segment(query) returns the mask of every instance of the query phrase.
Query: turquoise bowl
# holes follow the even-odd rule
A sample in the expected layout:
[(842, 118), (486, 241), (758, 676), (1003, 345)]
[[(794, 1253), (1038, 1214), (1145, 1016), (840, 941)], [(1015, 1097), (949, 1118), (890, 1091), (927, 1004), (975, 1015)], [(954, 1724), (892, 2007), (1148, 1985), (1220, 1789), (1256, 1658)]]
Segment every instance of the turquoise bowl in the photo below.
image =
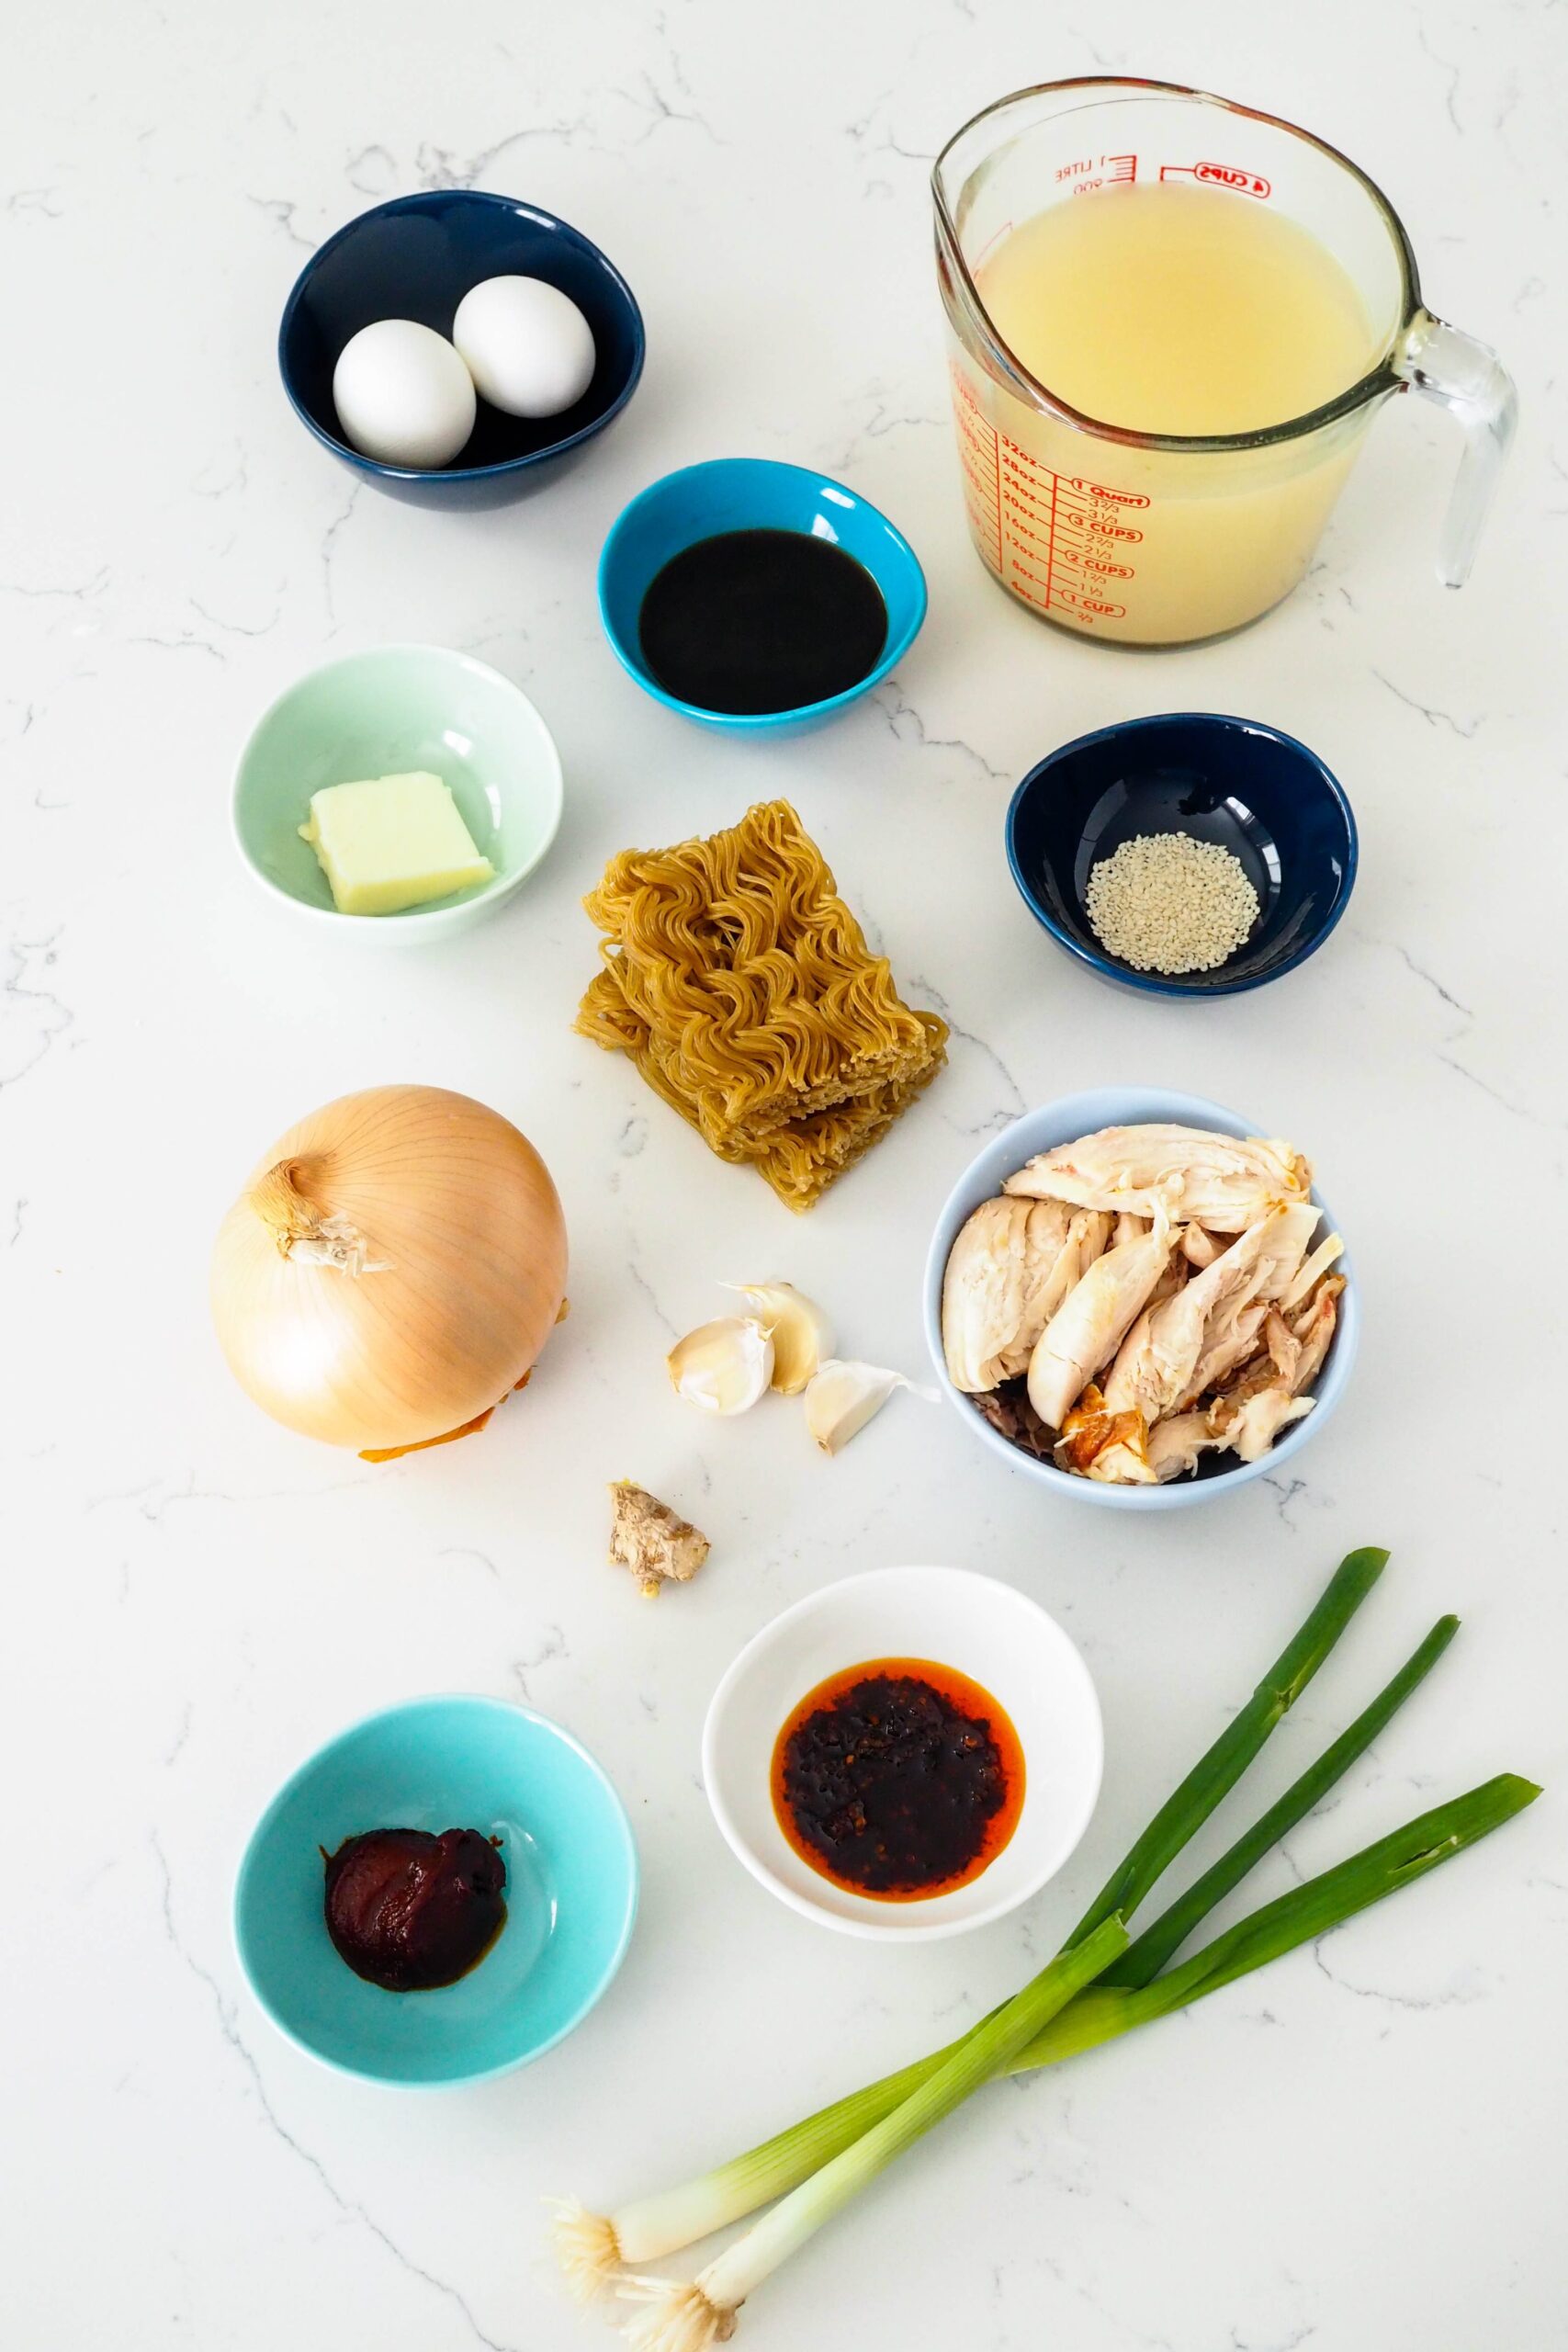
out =
[[(560, 1726), (526, 1708), (482, 1696), (435, 1696), (409, 1702), (372, 1716), (341, 1734), (293, 1773), (261, 1817), (242, 1861), (234, 1896), (234, 1933), (241, 1967), (259, 2004), (284, 2035), (326, 2065), (392, 2086), (434, 2086), (476, 2081), (522, 2066), (562, 2041), (593, 2007), (618, 1971), (635, 1920), (639, 1872), (626, 1810), (599, 1764)], [(491, 1950), (466, 1978), (436, 1991), (396, 1995), (359, 1979), (336, 1953), (325, 1928), (323, 1858), (351, 1835), (387, 1826), (476, 1828), (499, 1838), (507, 1872), (508, 1919)]]
[[(612, 649), (626, 670), (653, 699), (701, 724), (734, 735), (790, 735), (819, 725), (873, 689), (907, 654), (925, 618), (928, 594), (921, 567), (908, 541), (878, 509), (820, 472), (774, 460), (731, 458), (695, 464), (660, 478), (632, 501), (615, 524), (601, 552), (597, 583), (600, 616)], [(646, 592), (663, 566), (690, 545), (720, 533), (756, 528), (792, 530), (828, 539), (862, 563), (876, 581), (887, 610), (887, 636), (882, 657), (866, 677), (838, 695), (793, 709), (758, 714), (720, 713), (676, 697), (660, 685), (642, 660), (639, 615)]]
[[(562, 804), (562, 769), (552, 736), (534, 705), (512, 681), (468, 654), (437, 647), (391, 644), (344, 657), (306, 673), (272, 704), (256, 725), (241, 756), (232, 794), (233, 828), (242, 857), (263, 887), (311, 922), (376, 944), (411, 944), (444, 939), (485, 919), (512, 896), (547, 854), (558, 827)], [(376, 917), (338, 912), (312, 847), (299, 837), (313, 793), (329, 785), (417, 770), (435, 772), (447, 783), (477, 846), (496, 869), (491, 879), (419, 908)]]

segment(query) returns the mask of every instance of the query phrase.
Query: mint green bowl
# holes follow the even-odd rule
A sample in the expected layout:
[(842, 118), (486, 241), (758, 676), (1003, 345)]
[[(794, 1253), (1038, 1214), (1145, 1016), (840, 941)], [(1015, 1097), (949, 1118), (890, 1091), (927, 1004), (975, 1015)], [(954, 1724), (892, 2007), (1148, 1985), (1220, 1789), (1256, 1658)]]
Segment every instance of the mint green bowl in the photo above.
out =
[[(558, 830), (562, 806), (562, 769), (553, 739), (531, 700), (509, 679), (468, 654), (436, 647), (393, 644), (341, 658), (307, 673), (273, 703), (256, 725), (241, 756), (233, 790), (233, 831), (243, 860), (262, 885), (309, 919), (378, 944), (406, 944), (447, 938), (482, 920), (510, 898), (546, 854)], [(430, 770), (446, 781), (478, 848), (496, 868), (491, 880), (419, 908), (379, 917), (339, 914), (312, 847), (299, 838), (312, 793), (329, 785), (416, 770)]]
[[(473, 2082), (525, 2064), (564, 2039), (595, 2005), (619, 1969), (635, 1920), (639, 1873), (625, 1809), (603, 1769), (567, 1731), (533, 1710), (485, 1696), (446, 1695), (414, 1700), (367, 1718), (338, 1736), (293, 1773), (256, 1825), (241, 1866), (234, 1894), (234, 1933), (241, 1967), (259, 2004), (284, 2035), (325, 2064), (358, 2076), (407, 2087)], [(360, 1979), (339, 1956), (325, 1929), (323, 1858), (351, 1835), (392, 1826), (474, 1828), (498, 1838), (506, 1870), (507, 1920), (491, 1949), (468, 1975), (440, 1990), (396, 1994)]]

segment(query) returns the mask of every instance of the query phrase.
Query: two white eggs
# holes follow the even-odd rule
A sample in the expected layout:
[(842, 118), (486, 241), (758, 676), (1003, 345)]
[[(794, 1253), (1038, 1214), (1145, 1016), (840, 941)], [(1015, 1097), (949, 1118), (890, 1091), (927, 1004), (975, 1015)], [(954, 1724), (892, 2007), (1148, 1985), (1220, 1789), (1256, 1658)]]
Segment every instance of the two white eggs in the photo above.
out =
[(595, 346), (592, 330), (580, 308), (552, 284), (526, 276), (501, 276), (481, 282), (465, 295), (455, 314), (451, 339), (409, 319), (383, 319), (363, 328), (344, 346), (333, 371), (333, 399), (344, 435), (358, 453), (381, 463), (423, 469), (443, 468), (459, 454), (474, 430), (478, 394), (508, 415), (536, 420), (561, 413), (583, 396), (594, 372)]

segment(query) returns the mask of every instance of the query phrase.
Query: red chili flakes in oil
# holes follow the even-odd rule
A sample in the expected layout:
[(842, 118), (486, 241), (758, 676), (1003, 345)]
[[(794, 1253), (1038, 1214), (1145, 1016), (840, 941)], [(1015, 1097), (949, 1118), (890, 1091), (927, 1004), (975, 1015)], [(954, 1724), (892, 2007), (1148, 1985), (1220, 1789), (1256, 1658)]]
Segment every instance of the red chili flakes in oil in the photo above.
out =
[(953, 1668), (919, 1658), (887, 1658), (861, 1663), (823, 1680), (799, 1702), (778, 1735), (772, 1764), (772, 1796), (780, 1828), (795, 1852), (815, 1871), (846, 1890), (890, 1902), (925, 1899), (964, 1884), (982, 1872), (1010, 1838), (1021, 1811), (1026, 1777), (1021, 1743), (1008, 1714), (986, 1690)]

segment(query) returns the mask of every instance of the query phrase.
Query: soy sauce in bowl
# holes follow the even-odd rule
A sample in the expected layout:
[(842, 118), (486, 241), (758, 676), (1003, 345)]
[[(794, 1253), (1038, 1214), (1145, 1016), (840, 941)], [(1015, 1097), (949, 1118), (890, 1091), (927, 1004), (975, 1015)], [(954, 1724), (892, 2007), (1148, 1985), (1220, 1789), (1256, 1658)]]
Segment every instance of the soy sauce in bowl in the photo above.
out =
[(726, 531), (697, 540), (669, 560), (652, 579), (641, 601), (638, 626), (641, 658), (664, 692), (701, 709), (735, 716), (770, 715), (807, 707), (853, 689), (875, 669), (887, 643), (888, 616), (882, 592), (868, 568), (830, 541), (801, 531), (768, 527)]

